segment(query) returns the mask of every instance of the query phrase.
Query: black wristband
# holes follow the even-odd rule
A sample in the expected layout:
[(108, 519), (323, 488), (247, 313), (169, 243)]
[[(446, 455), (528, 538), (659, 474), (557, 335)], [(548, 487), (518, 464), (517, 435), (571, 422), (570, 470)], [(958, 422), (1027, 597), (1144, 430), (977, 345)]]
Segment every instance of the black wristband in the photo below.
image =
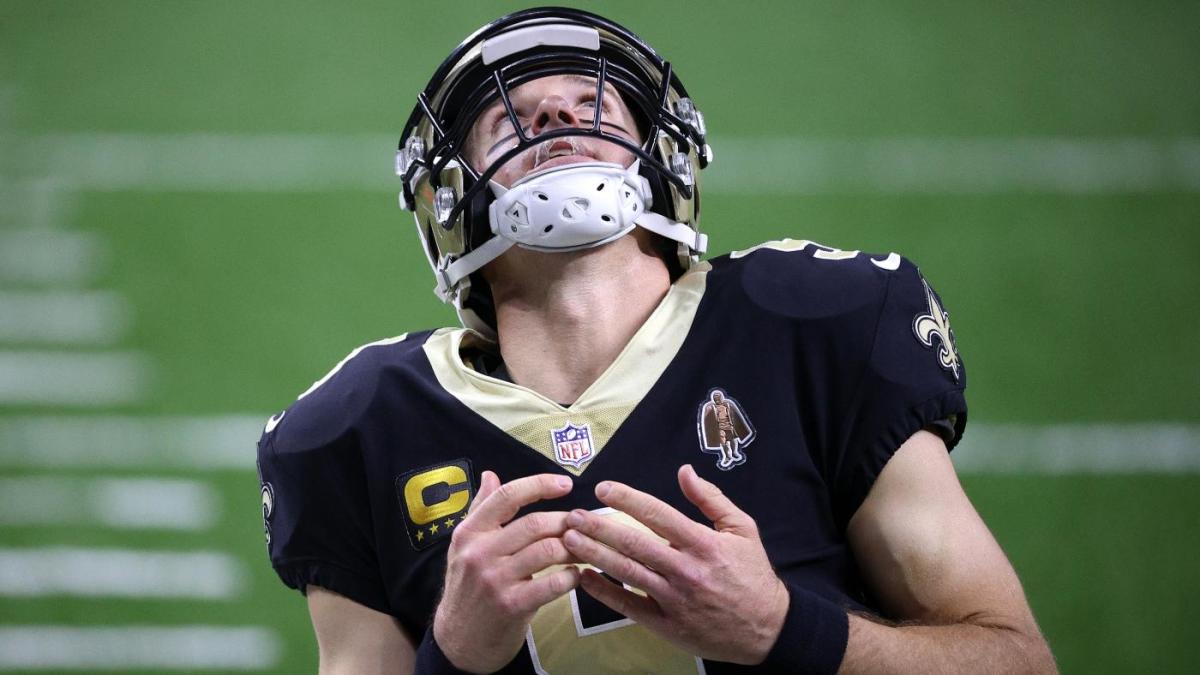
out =
[(466, 671), (460, 670), (449, 660), (434, 639), (432, 625), (426, 631), (420, 644), (415, 653), (415, 666), (414, 671), (415, 675), (471, 675)]
[(785, 582), (789, 595), (789, 607), (780, 634), (766, 658), (757, 668), (765, 672), (800, 672), (814, 674), (835, 674), (842, 663), (848, 641), (849, 621), (846, 611), (834, 603), (798, 586)]

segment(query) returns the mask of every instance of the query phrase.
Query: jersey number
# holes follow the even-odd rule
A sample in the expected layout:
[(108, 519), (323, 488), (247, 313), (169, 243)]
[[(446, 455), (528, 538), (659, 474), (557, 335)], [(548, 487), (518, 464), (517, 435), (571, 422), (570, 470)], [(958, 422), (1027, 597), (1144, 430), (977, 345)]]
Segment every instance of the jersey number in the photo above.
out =
[[(527, 635), (527, 644), (536, 671), (541, 674), (626, 672), (680, 674), (705, 673), (703, 661), (658, 637), (642, 626), (605, 608), (581, 590), (577, 589), (543, 606), (532, 619)], [(647, 532), (648, 528), (625, 514), (608, 507), (595, 511)]]
[[(824, 260), (849, 260), (858, 256), (860, 252), (856, 250), (852, 251), (847, 251), (827, 246), (808, 240), (800, 240), (785, 239), (772, 241), (757, 245), (748, 249), (734, 251), (730, 253), (730, 258), (735, 259), (743, 257), (759, 249), (767, 249), (788, 252), (800, 252), (811, 248), (812, 258)], [(882, 260), (868, 258), (876, 267), (888, 271), (894, 271), (899, 268), (900, 256), (893, 252)]]

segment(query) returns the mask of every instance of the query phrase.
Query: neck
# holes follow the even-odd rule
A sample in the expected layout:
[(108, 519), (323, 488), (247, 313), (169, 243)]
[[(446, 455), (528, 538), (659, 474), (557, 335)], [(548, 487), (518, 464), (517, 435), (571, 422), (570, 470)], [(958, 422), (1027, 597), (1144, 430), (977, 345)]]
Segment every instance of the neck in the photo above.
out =
[(514, 248), (495, 262), (497, 268), (488, 275), (497, 311), (497, 327), (501, 354), (513, 381), (560, 403), (571, 404), (610, 366), (669, 290), (670, 280), (666, 266), (652, 249), (650, 236), (639, 229), (633, 234), (601, 247), (573, 253), (539, 253)]

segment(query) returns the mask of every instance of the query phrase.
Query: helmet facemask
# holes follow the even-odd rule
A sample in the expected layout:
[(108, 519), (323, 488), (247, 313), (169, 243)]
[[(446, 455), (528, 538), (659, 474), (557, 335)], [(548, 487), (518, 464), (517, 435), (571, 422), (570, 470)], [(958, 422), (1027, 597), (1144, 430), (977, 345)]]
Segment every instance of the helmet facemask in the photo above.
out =
[[(414, 212), (417, 228), (437, 280), (436, 294), (457, 308), (464, 324), (490, 334), (495, 330), (488, 291), (476, 271), (513, 245), (544, 251), (576, 250), (605, 244), (639, 225), (677, 242), (679, 266), (685, 269), (706, 249), (706, 237), (698, 231), (699, 202), (698, 173), (711, 159), (702, 118), (669, 66), (635, 35), (605, 19), (577, 10), (547, 9), (519, 12), (499, 20), (468, 38), (442, 65), (422, 94), (406, 126), (396, 158), (396, 171), (403, 179), (402, 206)], [(594, 119), (579, 119), (580, 126), (548, 129), (532, 137), (521, 125), (510, 94), (518, 86), (554, 75), (577, 75), (595, 82)], [(589, 144), (609, 143), (627, 150), (635, 159), (630, 167), (596, 162), (566, 164), (527, 175), (506, 188), (492, 179), (505, 164), (556, 139), (577, 139)], [(471, 166), (466, 153), (467, 140), (478, 118), (499, 100), (517, 141), (482, 167)], [(636, 119), (644, 141), (640, 143), (605, 128), (603, 99), (616, 90)]]

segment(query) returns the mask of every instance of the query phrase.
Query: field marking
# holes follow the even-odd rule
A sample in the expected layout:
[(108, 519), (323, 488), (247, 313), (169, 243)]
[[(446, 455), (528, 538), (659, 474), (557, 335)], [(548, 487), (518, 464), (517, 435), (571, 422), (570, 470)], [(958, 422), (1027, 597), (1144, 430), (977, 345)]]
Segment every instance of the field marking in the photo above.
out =
[(137, 669), (168, 670), (263, 670), (277, 665), (282, 652), (282, 643), (276, 632), (262, 626), (234, 626), (190, 625), (171, 627), (147, 626), (108, 626), (86, 627), (47, 625), (0, 625), (0, 668), (27, 670), (114, 670)]
[(234, 599), (246, 587), (246, 575), (240, 562), (228, 554), (212, 551), (169, 552), (107, 548), (47, 547), (43, 548), (0, 548), (0, 596), (20, 597), (64, 596), (142, 598), (179, 598), (213, 600)]
[(132, 308), (122, 295), (112, 291), (0, 291), (0, 342), (21, 343), (42, 343), (72, 345), (109, 345), (124, 336), (131, 324)]
[(956, 467), (963, 473), (1106, 474), (1141, 473), (1200, 473), (1200, 425), (1176, 424), (1060, 424), (1043, 426), (1012, 424), (968, 425), (960, 447), (952, 453)]
[(154, 529), (196, 531), (206, 530), (214, 526), (220, 515), (220, 497), (209, 484), (193, 480), (148, 478), (71, 478), (36, 476), (0, 478), (0, 526), (49, 526), (69, 524), (95, 524), (118, 529)]
[(713, 164), (713, 185), (717, 191), (750, 194), (814, 194), (854, 192), (901, 194), (1088, 193), (1139, 193), (1161, 191), (1200, 192), (1200, 138), (1153, 139), (1141, 138), (1114, 138), (1096, 139), (1040, 137), (986, 138), (915, 138), (837, 139), (775, 138), (731, 141), (723, 154), (720, 149)]
[[(705, 188), (715, 193), (789, 195), (843, 193), (989, 194), (1019, 192), (1084, 194), (1113, 192), (1200, 191), (1200, 138), (940, 137), (831, 138), (777, 137), (747, 138), (717, 137), (712, 140), (716, 160), (705, 174)], [(396, 134), (309, 135), (305, 134), (63, 134), (0, 137), (26, 174), (53, 176), (83, 189), (103, 191), (177, 191), (288, 192), (352, 190), (395, 191), (399, 184), (392, 171)]]
[(54, 416), (0, 417), (0, 466), (38, 468), (170, 468), (212, 470), (233, 469), (254, 469), (256, 456), (255, 446), (268, 416), (264, 414), (203, 417)]
[(134, 403), (144, 398), (152, 378), (152, 368), (149, 358), (138, 352), (109, 352), (93, 353), (26, 351), (2, 351), (0, 355), (0, 405), (59, 405), (89, 407), (99, 407)]
[(110, 256), (108, 248), (103, 240), (93, 233), (45, 228), (24, 228), (0, 229), (0, 282), (30, 283), (42, 285), (80, 286), (93, 282), (107, 269)]
[[(255, 465), (255, 445), (268, 418), (267, 413), (205, 417), (14, 416), (0, 418), (0, 466), (19, 468), (128, 468), (214, 470), (252, 470)], [(961, 444), (952, 454), (956, 465), (963, 473), (1200, 473), (1200, 424), (1081, 424), (1021, 425), (976, 423), (969, 425)]]
[(22, 177), (13, 180), (10, 176), (26, 174), (21, 166), (12, 166), (10, 175), (0, 177), (0, 226), (15, 228), (51, 229), (67, 223), (72, 218), (77, 206), (73, 186), (64, 181), (61, 176)]

